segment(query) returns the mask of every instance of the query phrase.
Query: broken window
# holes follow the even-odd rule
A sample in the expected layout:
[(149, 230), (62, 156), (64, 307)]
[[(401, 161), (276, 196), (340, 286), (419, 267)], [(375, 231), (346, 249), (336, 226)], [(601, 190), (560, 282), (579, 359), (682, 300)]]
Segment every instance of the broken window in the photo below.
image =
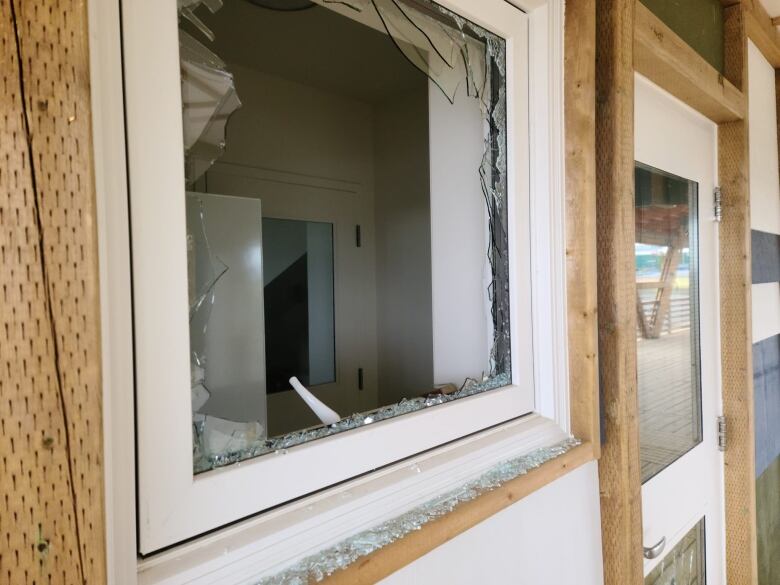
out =
[(429, 0), (320, 0), (313, 2), (179, 0), (185, 161), (194, 468), (199, 472), (511, 384), (506, 131), (505, 40)]

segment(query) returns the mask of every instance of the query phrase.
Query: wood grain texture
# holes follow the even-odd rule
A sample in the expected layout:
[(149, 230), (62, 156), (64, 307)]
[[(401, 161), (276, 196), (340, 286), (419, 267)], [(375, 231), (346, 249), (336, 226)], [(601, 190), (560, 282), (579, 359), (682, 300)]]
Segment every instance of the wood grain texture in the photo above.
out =
[(639, 1), (637, 0), (634, 45), (634, 69), (668, 92), (717, 123), (743, 119), (746, 111), (746, 101), (743, 94), (682, 39)]
[(596, 64), (597, 96), (596, 108), (597, 220), (599, 343), (600, 380), (603, 409), (604, 438), (599, 465), (604, 573), (605, 585), (640, 585), (643, 579), (641, 497), (638, 431), (638, 406), (636, 362), (636, 288), (634, 274), (634, 85), (633, 51), (635, 8), (635, 0), (603, 0), (598, 4)]
[(500, 487), (458, 507), (448, 514), (425, 525), (421, 529), (411, 533), (372, 554), (362, 558), (346, 568), (335, 573), (323, 581), (326, 585), (365, 585), (377, 582), (509, 506), (568, 473), (593, 460), (593, 452), (591, 444), (582, 444), (563, 455), (546, 463), (539, 468), (504, 484)]
[[(720, 303), (723, 410), (728, 426), (728, 441), (724, 459), (727, 582), (731, 585), (754, 585), (757, 581), (756, 510), (755, 497), (755, 436), (754, 432), (751, 309), (751, 278), (748, 126), (745, 120), (718, 125), (718, 159), (720, 184), (722, 191), (723, 217), (720, 227)], [(744, 6), (736, 5), (724, 11), (726, 77), (746, 94), (748, 89), (746, 12)]]
[(768, 61), (776, 68), (780, 67), (780, 33), (767, 13), (760, 0), (746, 0), (743, 4), (745, 11), (745, 21), (748, 38), (756, 45)]
[(564, 80), (566, 191), (566, 262), (569, 375), (572, 434), (593, 444), (596, 457), (600, 454), (600, 426), (598, 384), (598, 333), (596, 245), (595, 93), (595, 0), (570, 0), (566, 6), (564, 49)]
[(82, 1), (8, 0), (0, 3), (0, 56), (4, 65), (0, 93), (0, 269), (2, 290), (0, 344), (0, 435), (2, 510), (0, 517), (0, 583), (105, 583), (105, 564), (97, 252), (94, 219), (86, 7)]

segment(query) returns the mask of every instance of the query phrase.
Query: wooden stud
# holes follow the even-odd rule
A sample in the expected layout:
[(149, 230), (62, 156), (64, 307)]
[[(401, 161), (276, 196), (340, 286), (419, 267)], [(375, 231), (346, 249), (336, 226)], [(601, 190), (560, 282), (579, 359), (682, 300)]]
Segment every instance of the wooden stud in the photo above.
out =
[[(728, 444), (724, 455), (727, 582), (731, 585), (754, 585), (757, 581), (757, 566), (753, 389), (751, 313), (751, 276), (748, 129), (747, 120), (718, 125), (718, 159), (720, 184), (722, 192), (723, 217), (720, 227), (720, 301), (723, 410), (728, 426)], [(748, 90), (746, 10), (741, 4), (724, 9), (725, 76), (746, 94)]]
[(745, 20), (747, 35), (759, 49), (768, 61), (776, 68), (780, 67), (780, 32), (775, 28), (774, 19), (771, 19), (762, 4), (760, 0), (746, 0), (742, 5), (745, 12)]
[(700, 55), (638, 0), (637, 0), (634, 45), (634, 69), (665, 90), (717, 123), (745, 118), (746, 104), (744, 95), (707, 62)]
[(635, 0), (601, 0), (597, 13), (597, 38), (596, 61), (597, 101), (596, 109), (597, 217), (599, 344), (600, 377), (604, 417), (604, 441), (599, 465), (604, 573), (605, 585), (641, 584), (643, 579), (640, 464), (639, 458), (636, 347), (636, 287), (634, 275), (635, 222), (634, 217), (634, 74), (633, 61)]
[(592, 443), (596, 458), (600, 452), (600, 425), (598, 383), (598, 333), (596, 241), (595, 76), (595, 0), (571, 0), (566, 5), (564, 68), (565, 87), (564, 92), (566, 161), (566, 267), (567, 281), (569, 378), (572, 430), (574, 436)]
[(86, 3), (44, 0), (13, 0), (0, 3), (0, 57), (4, 65), (0, 90), (0, 320), (0, 497), (3, 501), (0, 516), (0, 583), (106, 583), (105, 556), (97, 256), (92, 158)]

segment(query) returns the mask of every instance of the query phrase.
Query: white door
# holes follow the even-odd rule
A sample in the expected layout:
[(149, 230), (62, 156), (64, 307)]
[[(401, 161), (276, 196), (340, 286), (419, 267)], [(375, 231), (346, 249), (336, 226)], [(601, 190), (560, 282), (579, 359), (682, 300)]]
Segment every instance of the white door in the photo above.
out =
[(725, 581), (723, 526), (723, 458), (717, 443), (717, 418), (721, 411), (718, 278), (718, 225), (714, 219), (713, 192), (717, 179), (717, 126), (639, 75), (636, 79), (635, 116), (636, 200), (637, 351), (643, 527), (646, 584), (653, 585), (724, 585)]

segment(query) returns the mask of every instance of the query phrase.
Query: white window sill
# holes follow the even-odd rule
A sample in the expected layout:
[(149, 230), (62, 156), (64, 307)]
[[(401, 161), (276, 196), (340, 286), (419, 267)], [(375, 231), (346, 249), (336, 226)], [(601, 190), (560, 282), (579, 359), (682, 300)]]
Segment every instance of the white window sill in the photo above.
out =
[(551, 420), (532, 414), (487, 430), (304, 498), (146, 559), (140, 560), (138, 566), (138, 583), (144, 585), (203, 584), (207, 583), (248, 584), (281, 571), (303, 558), (342, 541), (350, 536), (401, 515), (441, 494), (459, 487), (497, 464), (558, 443), (568, 436)]

